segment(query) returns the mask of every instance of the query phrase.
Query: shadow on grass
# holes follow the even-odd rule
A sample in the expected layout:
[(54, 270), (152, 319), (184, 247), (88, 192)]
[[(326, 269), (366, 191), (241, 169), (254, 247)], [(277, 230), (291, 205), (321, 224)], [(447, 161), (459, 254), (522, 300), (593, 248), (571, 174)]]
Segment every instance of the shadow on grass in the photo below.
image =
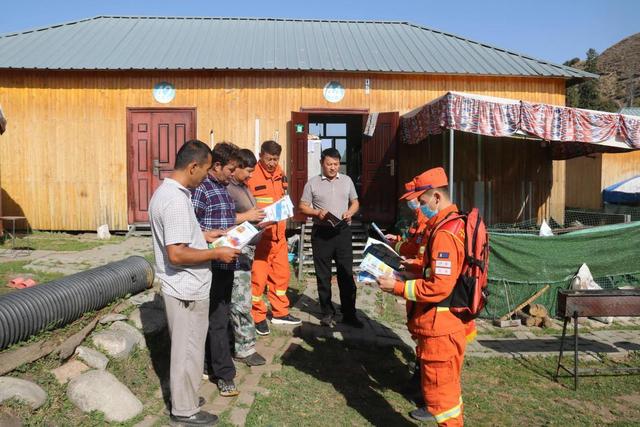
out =
[[(395, 426), (414, 425), (406, 416), (406, 409), (413, 405), (406, 400), (412, 400), (410, 385), (411, 369), (415, 356), (413, 352), (392, 330), (358, 310), (356, 315), (365, 325), (363, 329), (352, 328), (341, 323), (341, 315), (336, 316), (337, 324), (335, 328), (324, 327), (306, 322), (294, 330), (294, 334), (302, 338), (305, 345), (294, 345), (283, 355), (282, 363), (310, 376), (321, 382), (331, 384), (347, 406), (355, 410), (372, 425), (391, 425)], [(300, 310), (317, 319), (323, 316), (318, 302), (291, 287), (289, 291)], [(332, 424), (331, 414), (327, 414), (325, 407), (326, 423)], [(334, 338), (334, 333), (339, 333), (340, 339)], [(336, 311), (340, 313), (340, 306), (336, 304)], [(380, 345), (383, 340), (386, 345)]]
[(159, 380), (162, 393), (162, 398), (167, 409), (171, 407), (170, 384), (170, 364), (171, 342), (168, 328), (166, 326), (162, 328), (156, 327), (163, 315), (166, 322), (166, 314), (164, 308), (164, 302), (161, 296), (156, 294), (153, 301), (144, 303), (140, 305), (140, 317), (147, 346), (153, 369)]
[[(334, 338), (308, 336), (304, 338), (305, 346), (297, 346), (286, 353), (283, 357), (283, 365), (292, 367), (299, 371), (307, 374), (322, 382), (331, 384), (336, 391), (345, 399), (346, 405), (354, 409), (365, 419), (374, 425), (414, 426), (389, 400), (389, 391), (401, 394), (405, 392), (410, 379), (410, 372), (405, 360), (411, 360), (413, 356), (405, 349), (400, 350), (404, 357), (398, 354), (395, 347), (389, 346), (381, 347), (341, 341)], [(330, 425), (332, 418), (330, 413), (326, 413), (326, 423)]]

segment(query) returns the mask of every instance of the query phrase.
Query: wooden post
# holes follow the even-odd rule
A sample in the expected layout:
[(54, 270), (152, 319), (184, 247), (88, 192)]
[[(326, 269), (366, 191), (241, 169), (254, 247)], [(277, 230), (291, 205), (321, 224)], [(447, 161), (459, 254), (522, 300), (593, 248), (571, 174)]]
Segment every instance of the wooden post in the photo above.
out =
[(303, 222), (301, 227), (301, 231), (299, 244), (298, 251), (298, 282), (302, 281), (303, 275), (304, 250), (305, 236), (305, 232), (306, 224), (307, 223)]

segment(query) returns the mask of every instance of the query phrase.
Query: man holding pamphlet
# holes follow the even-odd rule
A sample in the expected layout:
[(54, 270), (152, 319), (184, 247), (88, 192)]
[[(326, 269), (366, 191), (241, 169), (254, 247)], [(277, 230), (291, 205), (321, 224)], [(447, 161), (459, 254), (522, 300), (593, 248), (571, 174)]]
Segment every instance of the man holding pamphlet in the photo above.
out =
[(248, 186), (255, 198), (257, 207), (264, 210), (266, 216), (265, 220), (273, 223), (264, 227), (264, 231), (261, 240), (257, 243), (252, 270), (252, 315), (255, 323), (256, 331), (259, 335), (268, 335), (270, 331), (267, 321), (267, 306), (262, 298), (267, 287), (267, 296), (271, 306), (272, 314), (271, 324), (278, 324), (299, 325), (301, 321), (289, 313), (289, 303), (287, 292), (290, 276), (288, 257), (288, 248), (285, 234), (286, 226), (286, 218), (293, 216), (293, 210), (286, 195), (287, 187), (286, 177), (278, 163), (282, 148), (276, 141), (265, 141), (261, 147), (260, 158), (252, 176), (248, 181)]
[[(235, 271), (237, 264), (237, 260), (231, 263), (211, 262), (212, 282), (210, 294), (209, 323), (205, 363), (205, 371), (209, 378), (216, 383), (222, 396), (234, 396), (239, 394), (234, 382), (236, 370), (232, 359), (229, 340), (230, 304)], [(226, 188), (237, 165), (239, 149), (233, 144), (222, 142), (215, 145), (212, 151), (212, 167), (209, 174), (193, 192), (192, 201), (197, 219), (203, 230), (226, 230), (234, 226), (236, 221), (235, 204)], [(246, 226), (232, 234), (230, 229), (222, 239), (212, 243), (214, 247), (231, 246), (241, 250), (243, 237), (250, 231)]]
[[(256, 350), (256, 329), (251, 313), (252, 303), (251, 294), (251, 273), (257, 241), (262, 237), (258, 235), (255, 242), (251, 241), (242, 250), (234, 276), (234, 283), (232, 293), (230, 310), (234, 339), (234, 359), (250, 366), (264, 365), (267, 361)], [(247, 220), (255, 224), (264, 220), (266, 215), (262, 209), (257, 208), (255, 199), (247, 185), (248, 181), (255, 169), (257, 161), (253, 151), (246, 149), (240, 149), (238, 163), (227, 188), (235, 204), (236, 214), (236, 223), (242, 223)]]
[(211, 277), (210, 264), (212, 260), (229, 263), (235, 261), (240, 251), (230, 248), (207, 249), (207, 243), (221, 234), (215, 231), (202, 232), (193, 210), (190, 189), (197, 187), (206, 176), (212, 164), (211, 150), (202, 141), (192, 140), (186, 142), (176, 154), (175, 168), (154, 193), (149, 206), (149, 217), (153, 239), (157, 278), (161, 281), (171, 343), (170, 350), (170, 361), (171, 421), (183, 425), (214, 425), (218, 420), (217, 416), (199, 409), (198, 392), (204, 359), (210, 297)]
[(329, 147), (321, 152), (321, 175), (313, 177), (305, 184), (299, 207), (302, 213), (313, 218), (312, 241), (313, 258), (317, 281), (319, 300), (322, 312), (321, 325), (330, 327), (334, 325), (335, 308), (332, 303), (331, 280), (331, 261), (335, 259), (342, 312), (342, 323), (362, 329), (363, 323), (357, 319), (355, 306), (356, 290), (353, 273), (352, 235), (350, 225), (352, 217), (356, 214), (359, 208), (358, 197), (353, 182), (349, 176), (338, 173), (341, 157), (339, 151)]

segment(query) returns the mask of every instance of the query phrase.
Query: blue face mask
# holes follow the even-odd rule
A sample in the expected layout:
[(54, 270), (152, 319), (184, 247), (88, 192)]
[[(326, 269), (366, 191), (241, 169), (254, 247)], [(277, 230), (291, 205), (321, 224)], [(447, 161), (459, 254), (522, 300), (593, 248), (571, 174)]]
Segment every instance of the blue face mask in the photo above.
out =
[(419, 208), (420, 206), (420, 205), (417, 199), (411, 199), (413, 200), (408, 200), (407, 203), (408, 208), (412, 210), (413, 211)]
[(426, 217), (430, 219), (436, 215), (438, 213), (437, 210), (433, 210), (428, 207), (428, 202), (427, 204), (421, 205), (420, 208), (421, 211)]

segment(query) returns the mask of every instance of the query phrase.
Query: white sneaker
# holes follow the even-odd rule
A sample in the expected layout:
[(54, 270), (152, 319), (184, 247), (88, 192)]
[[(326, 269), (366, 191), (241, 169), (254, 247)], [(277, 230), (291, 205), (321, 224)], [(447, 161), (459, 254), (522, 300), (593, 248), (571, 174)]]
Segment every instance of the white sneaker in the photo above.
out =
[(272, 317), (271, 322), (273, 324), (280, 324), (295, 325), (299, 325), (303, 322), (299, 319), (289, 314), (288, 315), (280, 317)]

